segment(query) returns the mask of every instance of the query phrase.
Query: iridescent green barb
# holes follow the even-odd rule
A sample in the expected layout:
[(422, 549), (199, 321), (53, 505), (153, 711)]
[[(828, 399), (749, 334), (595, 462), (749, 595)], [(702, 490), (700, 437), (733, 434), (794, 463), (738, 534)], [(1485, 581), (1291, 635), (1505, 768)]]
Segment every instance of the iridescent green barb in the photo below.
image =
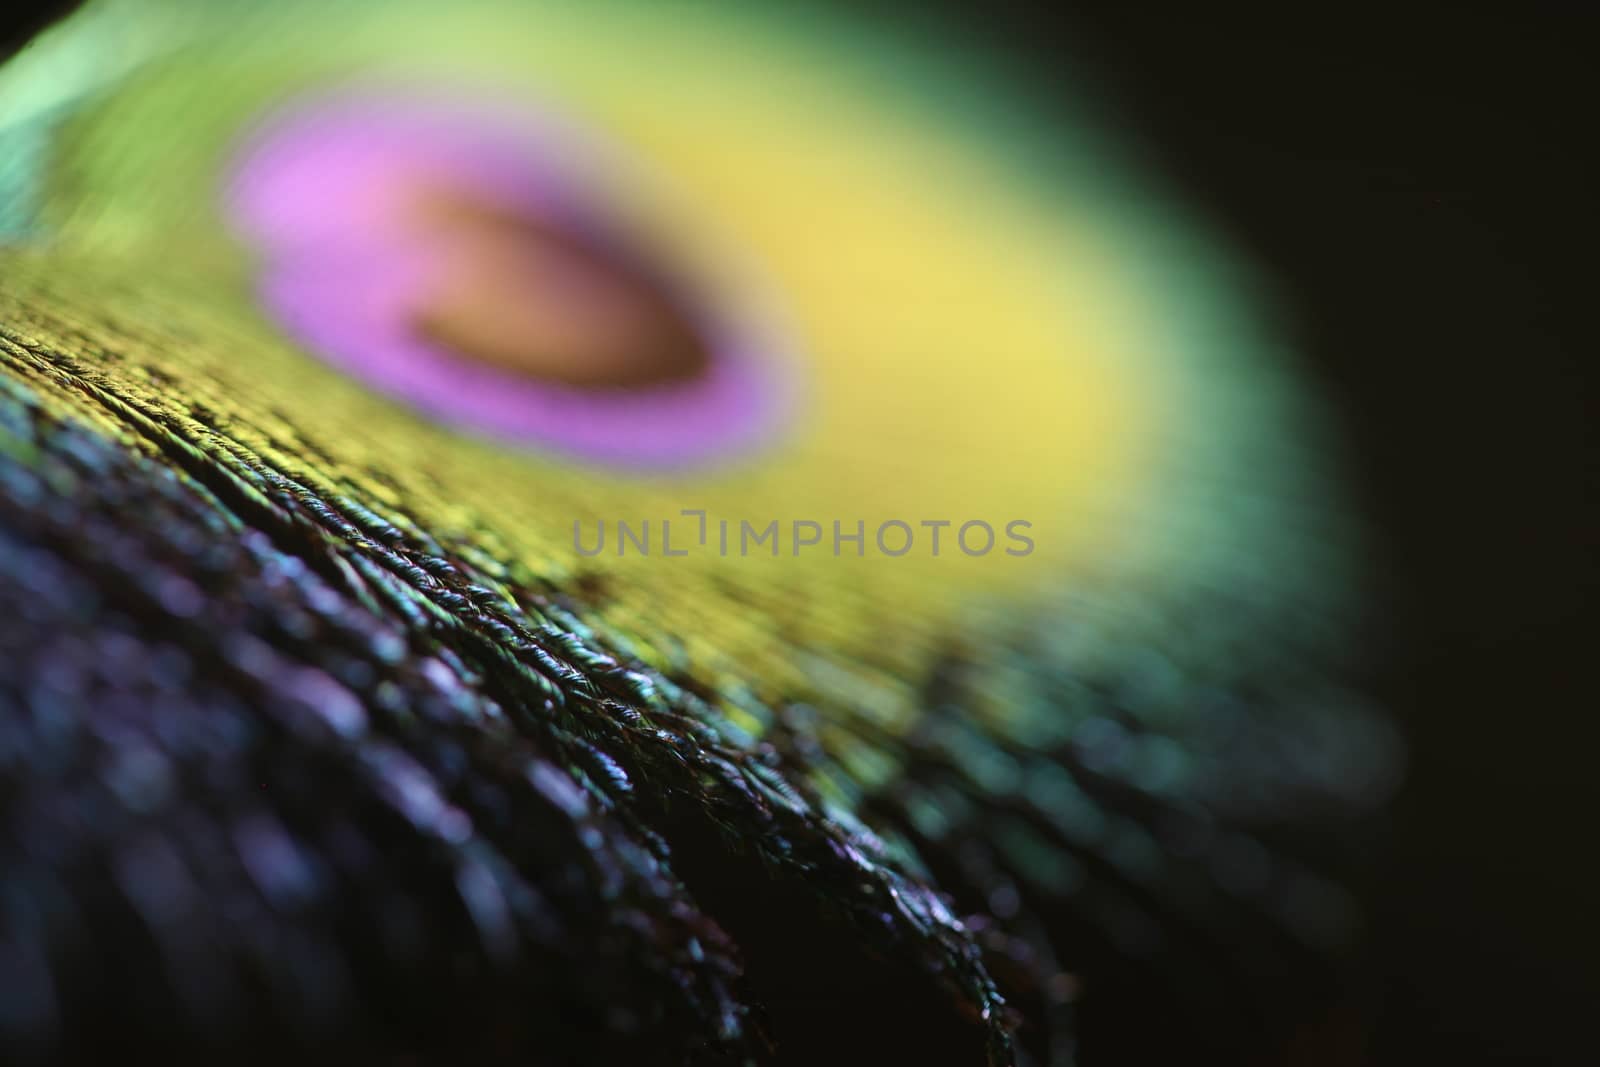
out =
[[(19, 834), (7, 840), (9, 915), (31, 997), (7, 1002), (10, 1037), (74, 1043), (150, 1003), (121, 1000), (147, 960), (125, 959), (129, 974), (55, 972), (52, 950), (82, 922), (109, 945), (137, 943), (140, 924), (177, 960), (157, 1018), (259, 1027), (275, 1016), (309, 1040), (403, 1010), (414, 1022), (385, 1040), (421, 1040), (435, 1025), (468, 1042), (468, 1021), (433, 1018), (438, 1007), (482, 1001), (470, 1022), (492, 1040), (539, 1041), (551, 1026), (595, 1036), (584, 1056), (674, 1060), (673, 1048), (742, 1059), (763, 1047), (742, 997), (734, 948), (672, 873), (670, 848), (651, 827), (686, 805), (729, 841), (728, 862), (768, 865), (777, 877), (813, 882), (871, 946), (945, 977), (987, 1020), (995, 1056), (1006, 1050), (999, 998), (966, 931), (936, 894), (893, 862), (870, 832), (827, 817), (771, 745), (742, 749), (718, 735), (716, 714), (691, 692), (620, 659), (581, 632), (572, 593), (524, 584), (448, 551), (398, 513), (342, 495), (306, 469), (279, 469), (236, 438), (105, 386), (104, 373), (38, 339), (91, 330), (115, 347), (121, 332), (91, 311), (78, 323), (36, 309), (64, 304), (34, 292), (28, 309), (5, 305), (3, 443), (5, 602), (22, 612), (7, 619), (1, 692), (10, 733), (7, 801)], [(465, 984), (448, 1001), (377, 972), (395, 963)], [(129, 911), (91, 916), (75, 894), (103, 878), (126, 897)], [(254, 983), (265, 982), (265, 1005), (242, 1004)]]

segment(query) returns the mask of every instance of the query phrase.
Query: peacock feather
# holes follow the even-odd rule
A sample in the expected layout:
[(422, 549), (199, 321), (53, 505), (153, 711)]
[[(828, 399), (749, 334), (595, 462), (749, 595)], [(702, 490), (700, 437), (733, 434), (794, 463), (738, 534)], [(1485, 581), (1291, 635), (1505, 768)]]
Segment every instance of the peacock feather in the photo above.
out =
[(952, 1062), (1068, 1062), (1103, 989), (1130, 989), (1163, 1025), (1220, 1042), (1304, 1017), (1359, 941), (1359, 827), (1395, 773), (1391, 735), (1353, 689), (1365, 579), (1329, 429), (1279, 337), (1265, 285), (1093, 123), (968, 49), (895, 37), (842, 16), (733, 5), (94, 1), (0, 67), (0, 973), (0, 1048), (53, 1061), (125, 1048), (477, 1062), (805, 1062), (850, 1019), (856, 1048)]

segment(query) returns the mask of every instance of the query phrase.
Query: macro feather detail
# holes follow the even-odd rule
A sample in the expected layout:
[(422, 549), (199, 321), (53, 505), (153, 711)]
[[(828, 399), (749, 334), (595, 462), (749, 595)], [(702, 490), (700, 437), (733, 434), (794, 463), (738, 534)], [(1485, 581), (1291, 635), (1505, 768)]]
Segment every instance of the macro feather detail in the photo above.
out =
[[(0, 73), (0, 144), (37, 146), (0, 261), (0, 842), (1, 1047), (50, 1059), (100, 1053), (132, 1037), (157, 1049), (560, 1062), (759, 1062), (808, 1048), (808, 1012), (871, 1022), (859, 1049), (932, 1049), (955, 1062), (1068, 1062), (1080, 990), (1129, 982), (1165, 1017), (1224, 1042), (1302, 1015), (1359, 940), (1359, 904), (1340, 880), (1360, 862), (1361, 825), (1395, 778), (1395, 741), (1351, 687), (1360, 554), (1319, 418), (1254, 305), (1250, 278), (1078, 125), (1005, 145), (941, 101), (998, 114), (1000, 90), (934, 89), (954, 59), (906, 56), (841, 22), (621, 4), (388, 8), (91, 3)], [(281, 263), (234, 210), (262, 139), (294, 115), (334, 115), (355, 85), (403, 130), (441, 100), (497, 98), (496, 115), (556, 112), (586, 133), (560, 159), (586, 208), (655, 252), (719, 313), (751, 327), (786, 410), (754, 405), (761, 446), (730, 430), (715, 463), (632, 464), (664, 436), (585, 452), (607, 404), (651, 405), (650, 389), (556, 402), (579, 436), (523, 438), (357, 370), (340, 335), (303, 329), (271, 297)], [(838, 521), (1031, 520), (1040, 549), (1026, 558), (801, 552), (741, 556), (586, 553), (573, 528), (697, 512), (705, 522)], [(361, 302), (341, 205), (299, 234), (317, 327)], [(115, 77), (59, 73), (135, 23), (143, 41)], [(339, 205), (402, 186), (441, 158), (430, 140)], [(650, 41), (670, 80), (626, 68), (596, 40)], [(511, 141), (475, 102), (451, 126), (485, 153)]]

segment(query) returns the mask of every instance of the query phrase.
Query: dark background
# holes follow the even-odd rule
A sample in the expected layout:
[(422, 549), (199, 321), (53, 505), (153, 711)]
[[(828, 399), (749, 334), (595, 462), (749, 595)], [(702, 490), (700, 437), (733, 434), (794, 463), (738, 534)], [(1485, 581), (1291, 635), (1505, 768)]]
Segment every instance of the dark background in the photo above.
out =
[(1180, 17), (1136, 13), (1135, 6), (1090, 5), (1048, 24), (1062, 41), (1074, 29), (1116, 107), (1153, 155), (1285, 289), (1309, 365), (1344, 420), (1368, 514), (1380, 536), (1393, 632), (1377, 687), (1409, 736), (1412, 758), (1379, 888), (1375, 941), (1385, 985), (1372, 1052), (1382, 1062), (1542, 1061), (1578, 1055), (1578, 1025), (1592, 1014), (1596, 982), (1594, 729), (1600, 661), (1585, 617), (1596, 600), (1595, 449), (1592, 307), (1595, 279), (1594, 175), (1582, 168), (1600, 96), (1586, 47), (1599, 27), (1576, 6), (1322, 14), (1285, 4), (1273, 15), (1206, 5)]
[[(1586, 621), (1596, 597), (1595, 446), (1592, 288), (1597, 278), (1592, 174), (1580, 164), (1596, 139), (1595, 20), (1578, 5), (1319, 13), (1290, 4), (1262, 10), (1204, 4), (1158, 15), (1135, 5), (1089, 3), (1047, 13), (1037, 4), (946, 5), (919, 18), (954, 22), (964, 36), (1003, 47), (1042, 78), (1090, 95), (1282, 289), (1302, 353), (1344, 422), (1366, 512), (1379, 535), (1383, 576), (1392, 593), (1382, 619), (1388, 648), (1374, 684), (1409, 736), (1412, 761), (1381, 867), (1375, 942), (1380, 991), (1372, 1059), (1546, 1062), (1577, 1054), (1579, 1026), (1593, 1010), (1597, 949), (1593, 766), (1600, 658)], [(0, 43), (12, 42), (62, 4), (23, 4), (0, 13)]]

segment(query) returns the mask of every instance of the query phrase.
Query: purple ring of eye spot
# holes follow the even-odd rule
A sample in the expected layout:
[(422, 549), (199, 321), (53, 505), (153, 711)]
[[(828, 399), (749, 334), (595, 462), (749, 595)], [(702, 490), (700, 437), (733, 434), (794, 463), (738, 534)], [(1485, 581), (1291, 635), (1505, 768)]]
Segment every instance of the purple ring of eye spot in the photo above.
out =
[[(442, 279), (443, 258), (424, 236), (404, 225), (405, 197), (424, 187), (448, 190), (506, 210), (580, 228), (603, 216), (570, 163), (589, 158), (585, 148), (558, 126), (496, 105), (399, 93), (346, 95), (287, 109), (259, 128), (240, 151), (224, 204), (235, 228), (261, 259), (258, 291), (266, 311), (291, 338), (324, 361), (441, 422), (504, 441), (625, 468), (662, 469), (734, 458), (771, 436), (785, 406), (774, 332), (702, 299), (684, 302), (708, 353), (705, 368), (691, 380), (601, 391), (562, 385), (462, 357), (419, 334), (415, 314)], [(600, 231), (599, 239), (614, 244), (616, 233)]]

